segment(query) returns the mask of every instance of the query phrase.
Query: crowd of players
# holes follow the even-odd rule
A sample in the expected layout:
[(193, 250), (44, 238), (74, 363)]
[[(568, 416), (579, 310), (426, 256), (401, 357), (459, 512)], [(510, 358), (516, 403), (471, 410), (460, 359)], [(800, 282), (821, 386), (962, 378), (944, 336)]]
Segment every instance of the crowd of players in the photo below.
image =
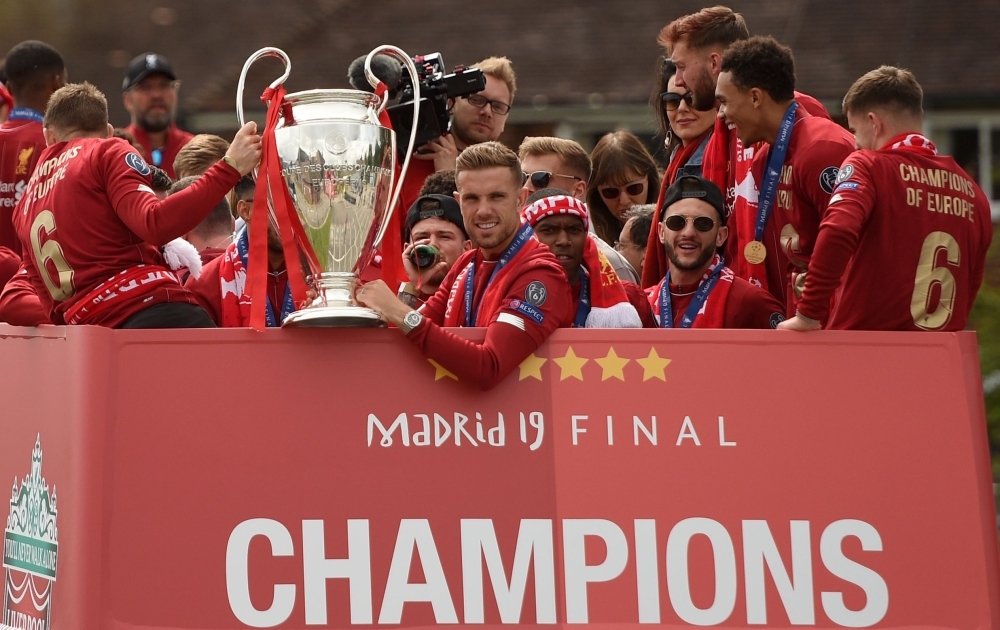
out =
[[(796, 91), (793, 51), (769, 37), (751, 36), (742, 17), (725, 7), (710, 7), (670, 22), (658, 35), (663, 51), (652, 103), (671, 158), (662, 172), (637, 137), (621, 130), (602, 137), (590, 155), (572, 139), (527, 137), (516, 153), (499, 142), (517, 86), (511, 61), (499, 56), (481, 61), (486, 89), (451, 102), (451, 132), (419, 148), (397, 210), (405, 215), (401, 263), (372, 268), (354, 298), (400, 329), (425, 356), (486, 389), (500, 381), (559, 327), (846, 329), (951, 331), (963, 329), (980, 285), (992, 231), (989, 202), (972, 178), (922, 134), (922, 90), (911, 71), (884, 65), (858, 78), (842, 101), (848, 132), (814, 98)], [(105, 96), (90, 84), (68, 84), (62, 57), (49, 45), (29, 40), (9, 51), (4, 64), (6, 87), (0, 94), (0, 236), (0, 320), (18, 325), (93, 324), (118, 328), (249, 326), (252, 294), (246, 282), (252, 225), (267, 226), (267, 325), (276, 326), (295, 309), (280, 235), (267, 221), (253, 218), (255, 183), (249, 175), (261, 159), (261, 138), (253, 122), (244, 126), (230, 143), (216, 136), (185, 134), (173, 121), (179, 82), (167, 59), (155, 53), (140, 55), (127, 67), (122, 99), (133, 120), (123, 131), (109, 126)], [(448, 327), (486, 327), (485, 341), (473, 343), (448, 331)], [(435, 247), (436, 260), (418, 267), (413, 248)], [(388, 271), (401, 266), (408, 282)]]

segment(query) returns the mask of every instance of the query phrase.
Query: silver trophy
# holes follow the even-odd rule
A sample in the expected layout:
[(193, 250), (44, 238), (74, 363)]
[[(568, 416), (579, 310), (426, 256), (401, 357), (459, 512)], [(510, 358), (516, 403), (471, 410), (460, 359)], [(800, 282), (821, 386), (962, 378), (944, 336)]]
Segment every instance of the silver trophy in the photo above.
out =
[[(285, 95), (281, 119), (275, 127), (275, 139), (282, 172), (308, 243), (300, 243), (300, 248), (311, 247), (319, 268), (310, 268), (307, 281), (318, 295), (308, 306), (285, 317), (282, 327), (365, 327), (385, 325), (373, 310), (355, 304), (353, 296), (359, 277), (374, 256), (375, 248), (382, 240), (408, 168), (417, 129), (416, 106), (409, 145), (398, 182), (394, 180), (396, 140), (394, 131), (379, 124), (378, 116), (386, 106), (388, 97), (349, 89), (316, 89)], [(245, 123), (242, 105), (245, 79), (250, 66), (261, 57), (273, 56), (283, 60), (286, 72), (270, 86), (274, 88), (283, 83), (290, 74), (290, 60), (282, 50), (265, 47), (250, 56), (243, 68), (237, 90), (237, 112), (241, 127)], [(409, 70), (414, 87), (414, 103), (419, 103), (419, 77), (411, 59), (401, 49), (382, 45), (371, 52), (366, 59), (365, 74), (374, 88), (379, 82), (370, 69), (371, 58), (380, 53), (395, 57)], [(269, 222), (275, 226), (273, 205), (274, 191), (268, 191)]]

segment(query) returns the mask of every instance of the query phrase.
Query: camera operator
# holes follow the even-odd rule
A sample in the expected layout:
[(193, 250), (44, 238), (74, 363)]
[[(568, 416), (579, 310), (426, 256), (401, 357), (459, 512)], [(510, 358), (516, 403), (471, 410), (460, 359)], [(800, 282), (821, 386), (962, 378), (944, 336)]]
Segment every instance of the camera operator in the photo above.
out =
[(450, 132), (420, 147), (414, 156), (418, 159), (433, 162), (435, 171), (454, 169), (458, 154), (468, 146), (498, 139), (503, 131), (516, 90), (516, 78), (511, 62), (505, 57), (491, 57), (471, 66), (484, 72), (487, 87), (480, 92), (457, 98), (451, 102), (451, 123)]

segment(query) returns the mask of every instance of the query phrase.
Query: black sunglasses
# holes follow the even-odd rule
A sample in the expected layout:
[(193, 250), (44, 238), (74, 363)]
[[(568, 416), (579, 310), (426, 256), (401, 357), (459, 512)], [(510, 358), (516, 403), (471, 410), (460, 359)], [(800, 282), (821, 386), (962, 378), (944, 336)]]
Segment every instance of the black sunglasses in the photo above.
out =
[(610, 200), (618, 198), (621, 193), (621, 189), (624, 188), (625, 192), (630, 196), (639, 196), (645, 189), (646, 183), (644, 179), (643, 181), (635, 182), (622, 187), (616, 187), (608, 186), (599, 188), (600, 194), (606, 199)]
[[(687, 224), (689, 218), (681, 215), (670, 215), (665, 218), (663, 222), (669, 230), (676, 232), (682, 231)], [(703, 233), (711, 231), (717, 222), (706, 216), (693, 217), (693, 224), (696, 230)]]
[(686, 103), (689, 108), (692, 107), (693, 96), (692, 92), (688, 92), (682, 95), (675, 92), (666, 91), (661, 93), (660, 94), (660, 100), (664, 103), (665, 107), (668, 111), (675, 111), (679, 106), (682, 100)]
[(523, 172), (524, 181), (530, 180), (532, 184), (535, 188), (540, 189), (548, 187), (551, 177), (560, 177), (583, 181), (583, 178), (573, 175), (569, 175), (553, 173), (546, 171), (535, 171), (530, 173)]

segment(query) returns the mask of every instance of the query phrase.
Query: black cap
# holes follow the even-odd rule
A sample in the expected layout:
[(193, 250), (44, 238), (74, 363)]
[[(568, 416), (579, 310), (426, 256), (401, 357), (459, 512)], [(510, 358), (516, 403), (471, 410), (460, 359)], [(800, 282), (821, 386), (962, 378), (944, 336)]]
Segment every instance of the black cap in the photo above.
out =
[(468, 240), (468, 236), (459, 204), (453, 197), (442, 195), (432, 194), (419, 197), (411, 206), (406, 214), (405, 230), (406, 240), (409, 241), (412, 228), (420, 221), (430, 218), (439, 218), (451, 222), (456, 225)]
[(176, 80), (176, 76), (170, 63), (164, 56), (154, 53), (144, 53), (132, 59), (129, 64), (127, 70), (126, 75), (123, 81), (123, 92), (128, 90), (136, 85), (149, 75), (154, 74), (163, 74), (167, 76), (172, 80)]
[(663, 212), (672, 204), (682, 199), (689, 198), (696, 198), (709, 204), (715, 208), (719, 214), (721, 226), (726, 224), (725, 200), (721, 191), (712, 181), (693, 175), (686, 175), (677, 178), (667, 190), (662, 208)]

